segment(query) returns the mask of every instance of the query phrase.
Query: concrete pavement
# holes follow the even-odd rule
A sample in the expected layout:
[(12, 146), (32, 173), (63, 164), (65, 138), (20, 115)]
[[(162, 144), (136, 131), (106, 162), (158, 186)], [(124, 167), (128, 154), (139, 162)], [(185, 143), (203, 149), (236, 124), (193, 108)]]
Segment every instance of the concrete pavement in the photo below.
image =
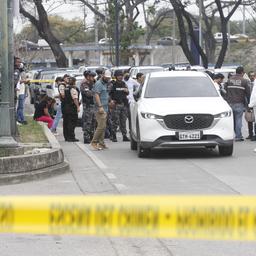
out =
[[(0, 186), (0, 194), (5, 195), (55, 195), (76, 194), (80, 195), (103, 194), (224, 194), (256, 194), (255, 184), (256, 180), (255, 167), (256, 154), (251, 152), (255, 144), (251, 142), (236, 143), (234, 157), (220, 158), (215, 151), (201, 150), (188, 150), (170, 151), (163, 153), (154, 153), (151, 159), (140, 159), (129, 148), (129, 143), (120, 142), (116, 143), (108, 142), (110, 149), (103, 151), (93, 151), (81, 142), (73, 143), (64, 142), (63, 136), (57, 136), (63, 150), (64, 154), (70, 165), (71, 172), (62, 175), (39, 181), (28, 182), (23, 184)], [(133, 239), (56, 236), (10, 234), (12, 235), (1, 235), (0, 245), (1, 255), (7, 256), (12, 255), (40, 256), (47, 255), (56, 255), (67, 256), (71, 255), (108, 256), (168, 256), (189, 256), (193, 255), (202, 256), (225, 256), (229, 255), (236, 256), (256, 256), (256, 243), (212, 241), (193, 241), (158, 239)], [(78, 138), (82, 141), (82, 133), (79, 127), (76, 132)]]

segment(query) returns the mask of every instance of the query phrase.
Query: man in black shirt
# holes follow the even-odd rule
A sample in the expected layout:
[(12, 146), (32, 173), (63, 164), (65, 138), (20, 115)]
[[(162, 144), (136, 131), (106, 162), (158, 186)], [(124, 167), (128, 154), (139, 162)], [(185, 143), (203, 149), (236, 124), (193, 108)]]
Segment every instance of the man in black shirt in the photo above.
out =
[(93, 91), (92, 91), (95, 81), (95, 79), (96, 73), (95, 73), (91, 71), (85, 71), (84, 74), (85, 79), (82, 82), (80, 86), (81, 96), (82, 94), (83, 110), (82, 123), (84, 142), (85, 144), (89, 144), (92, 138), (94, 133), (95, 123), (95, 109), (93, 95)]
[(63, 133), (65, 140), (66, 141), (70, 142), (74, 142), (79, 141), (79, 140), (75, 138), (75, 129), (78, 119), (78, 112), (80, 111), (79, 102), (79, 91), (75, 85), (76, 81), (75, 77), (70, 77), (68, 86), (63, 90), (59, 87), (62, 103), (63, 125)]
[(128, 101), (127, 96), (129, 93), (128, 87), (127, 86), (123, 80), (123, 75), (122, 71), (118, 70), (116, 70), (114, 75), (116, 79), (116, 80), (112, 82), (113, 85), (110, 92), (111, 104), (114, 104), (115, 106), (111, 114), (112, 131), (113, 133), (111, 137), (111, 138), (113, 142), (117, 142), (116, 134), (117, 130), (118, 125), (119, 126), (123, 136), (123, 141), (129, 141), (129, 137), (128, 139), (127, 134), (126, 124), (128, 113)]

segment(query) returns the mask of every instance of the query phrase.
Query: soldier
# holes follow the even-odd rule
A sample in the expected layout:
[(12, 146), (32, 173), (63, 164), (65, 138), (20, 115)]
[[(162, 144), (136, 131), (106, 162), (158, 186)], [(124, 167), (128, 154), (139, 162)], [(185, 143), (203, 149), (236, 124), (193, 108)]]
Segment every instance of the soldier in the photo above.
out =
[(114, 75), (116, 79), (117, 80), (113, 81), (113, 85), (110, 92), (111, 103), (112, 103), (116, 104), (111, 114), (112, 128), (113, 133), (111, 137), (112, 142), (117, 142), (116, 134), (118, 126), (119, 126), (123, 136), (123, 141), (129, 141), (129, 137), (128, 139), (127, 134), (126, 124), (128, 113), (127, 109), (128, 107), (128, 101), (127, 96), (129, 93), (128, 87), (127, 86), (123, 80), (123, 74), (121, 70), (116, 70)]
[(82, 82), (80, 86), (81, 96), (82, 94), (83, 110), (82, 122), (83, 134), (84, 142), (85, 144), (89, 144), (93, 136), (95, 125), (95, 108), (93, 96), (93, 85), (94, 87), (96, 73), (95, 73), (91, 71), (85, 71), (84, 74), (85, 79)]
[(74, 77), (70, 77), (68, 86), (59, 86), (60, 94), (62, 102), (63, 125), (63, 133), (65, 140), (66, 141), (70, 142), (74, 142), (79, 141), (79, 140), (75, 138), (75, 134), (74, 132), (78, 119), (78, 112), (80, 111), (79, 100), (79, 91), (75, 84), (76, 83), (76, 79)]

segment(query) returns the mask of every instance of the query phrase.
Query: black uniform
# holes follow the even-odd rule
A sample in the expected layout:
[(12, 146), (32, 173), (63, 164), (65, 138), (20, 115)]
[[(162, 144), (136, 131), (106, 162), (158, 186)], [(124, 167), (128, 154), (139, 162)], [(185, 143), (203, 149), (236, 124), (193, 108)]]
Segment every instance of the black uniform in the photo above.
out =
[[(66, 141), (74, 141), (75, 139), (75, 133), (74, 131), (77, 124), (78, 118), (77, 107), (75, 104), (71, 94), (71, 89), (72, 91), (73, 87), (66, 87), (65, 90), (65, 96), (62, 100), (62, 106), (61, 104), (62, 109), (63, 119), (63, 134)], [(76, 89), (78, 93), (79, 96), (79, 90), (76, 88), (73, 89)]]
[(120, 81), (116, 80), (118, 81), (113, 81), (113, 85), (111, 89), (110, 94), (111, 99), (115, 102), (115, 107), (112, 112), (111, 115), (111, 122), (113, 134), (114, 137), (116, 137), (116, 133), (119, 125), (123, 137), (126, 137), (127, 132), (126, 127), (126, 122), (128, 114), (128, 102), (127, 95), (129, 94), (128, 90), (127, 86), (124, 81)]

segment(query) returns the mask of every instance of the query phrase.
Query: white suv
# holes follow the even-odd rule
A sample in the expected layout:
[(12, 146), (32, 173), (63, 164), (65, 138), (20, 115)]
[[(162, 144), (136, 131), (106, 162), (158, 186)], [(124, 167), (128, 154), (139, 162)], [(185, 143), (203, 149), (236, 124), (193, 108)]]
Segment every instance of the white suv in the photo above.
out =
[(144, 83), (135, 94), (135, 102), (131, 103), (130, 107), (131, 113), (131, 150), (137, 150), (139, 157), (144, 157), (148, 155), (152, 149), (164, 149), (176, 147), (201, 147), (214, 148), (218, 146), (220, 155), (227, 156), (232, 155), (234, 134), (233, 123), (233, 117), (231, 109), (227, 103), (218, 93), (212, 81), (207, 74), (201, 72), (189, 71), (171, 71), (169, 72), (156, 72), (147, 75)]

